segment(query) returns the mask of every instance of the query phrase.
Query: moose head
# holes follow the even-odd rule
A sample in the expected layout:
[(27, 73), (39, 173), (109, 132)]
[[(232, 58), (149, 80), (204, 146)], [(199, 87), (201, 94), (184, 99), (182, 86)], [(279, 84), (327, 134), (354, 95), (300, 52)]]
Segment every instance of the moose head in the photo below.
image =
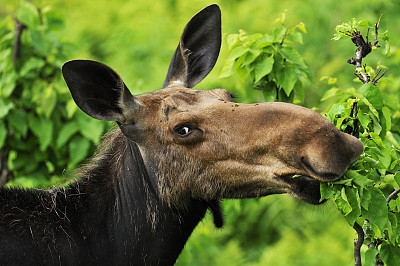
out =
[(300, 199), (313, 204), (318, 204), (320, 199), (319, 182), (331, 182), (341, 177), (350, 165), (363, 151), (363, 144), (353, 136), (341, 132), (329, 121), (314, 111), (293, 104), (274, 102), (251, 104), (242, 104), (234, 103), (229, 92), (224, 89), (201, 90), (191, 89), (208, 75), (216, 62), (221, 44), (221, 24), (220, 9), (216, 4), (205, 8), (194, 16), (185, 27), (169, 67), (166, 79), (162, 88), (149, 93), (133, 96), (118, 74), (108, 66), (94, 61), (80, 60), (67, 62), (63, 67), (63, 74), (75, 102), (85, 113), (97, 119), (117, 122), (125, 137), (138, 145), (153, 186), (162, 200), (170, 206), (183, 207), (192, 198), (209, 201), (225, 198), (241, 198), (258, 197), (280, 193), (289, 193)]

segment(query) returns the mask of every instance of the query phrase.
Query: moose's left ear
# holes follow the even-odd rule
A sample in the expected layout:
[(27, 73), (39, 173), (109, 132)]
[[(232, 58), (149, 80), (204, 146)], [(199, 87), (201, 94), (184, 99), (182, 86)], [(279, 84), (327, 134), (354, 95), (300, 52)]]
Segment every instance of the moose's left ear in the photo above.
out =
[(80, 109), (92, 117), (100, 120), (125, 122), (127, 116), (131, 116), (138, 109), (139, 104), (131, 94), (118, 74), (111, 68), (101, 63), (88, 60), (74, 60), (68, 62), (63, 65), (62, 70), (63, 75), (72, 95), (73, 99)]
[(181, 37), (180, 42), (176, 50), (170, 63), (167, 75), (163, 87), (167, 87), (168, 85), (177, 84), (189, 88), (193, 87), (208, 75), (216, 63), (219, 54), (221, 43), (221, 13), (218, 5), (213, 4), (200, 11), (189, 21), (184, 30)]

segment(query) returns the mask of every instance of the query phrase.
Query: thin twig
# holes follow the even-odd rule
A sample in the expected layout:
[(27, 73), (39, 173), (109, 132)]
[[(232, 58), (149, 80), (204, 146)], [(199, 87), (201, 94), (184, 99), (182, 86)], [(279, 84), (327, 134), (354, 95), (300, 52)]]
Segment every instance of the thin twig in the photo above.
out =
[(376, 84), (379, 80), (381, 78), (386, 74), (387, 70), (383, 70), (385, 71), (380, 75), (378, 74), (380, 73), (382, 69), (379, 69), (377, 73), (373, 79), (372, 79), (371, 83), (374, 85), (376, 85)]
[(396, 195), (400, 193), (400, 188), (396, 190), (389, 195), (387, 199), (387, 203), (389, 203)]
[(372, 45), (372, 46), (379, 47), (381, 46), (377, 45), (378, 43), (378, 31), (381, 19), (382, 19), (383, 14), (382, 13), (378, 21), (375, 25), (375, 40), (373, 44)]

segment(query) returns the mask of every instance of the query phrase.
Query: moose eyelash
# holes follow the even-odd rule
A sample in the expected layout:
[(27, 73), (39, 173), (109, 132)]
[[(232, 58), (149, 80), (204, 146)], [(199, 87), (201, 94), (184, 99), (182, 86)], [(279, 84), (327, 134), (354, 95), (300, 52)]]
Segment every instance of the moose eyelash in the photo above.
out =
[(241, 97), (237, 94), (230, 93), (230, 97), (233, 99), (236, 99)]

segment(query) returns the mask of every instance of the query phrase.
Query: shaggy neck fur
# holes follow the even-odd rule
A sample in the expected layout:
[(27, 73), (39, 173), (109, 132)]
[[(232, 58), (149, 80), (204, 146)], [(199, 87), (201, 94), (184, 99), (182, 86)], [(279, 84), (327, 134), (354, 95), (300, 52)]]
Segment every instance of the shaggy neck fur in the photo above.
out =
[(187, 208), (178, 211), (162, 203), (155, 188), (152, 186), (137, 145), (126, 138), (117, 129), (109, 136), (104, 153), (94, 161), (94, 165), (86, 167), (82, 179), (66, 188), (49, 191), (0, 188), (0, 260), (7, 265), (40, 265), (44, 264), (75, 265), (173, 265), (184, 245), (194, 228), (204, 216), (208, 207), (216, 213), (220, 212), (218, 203), (208, 203), (198, 200), (192, 200)]

